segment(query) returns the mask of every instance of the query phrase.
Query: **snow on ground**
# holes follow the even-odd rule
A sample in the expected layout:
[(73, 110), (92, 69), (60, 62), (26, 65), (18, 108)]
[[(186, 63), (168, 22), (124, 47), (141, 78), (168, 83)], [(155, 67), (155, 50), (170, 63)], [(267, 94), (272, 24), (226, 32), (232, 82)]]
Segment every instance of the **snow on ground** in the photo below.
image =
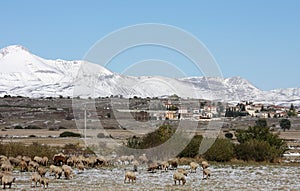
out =
[[(81, 173), (75, 170), (75, 177), (70, 180), (61, 179), (55, 180), (50, 176), (51, 181), (49, 186), (49, 190), (64, 190), (69, 191), (74, 190), (103, 190), (107, 191), (124, 190), (196, 190), (241, 190), (245, 191), (250, 190), (300, 190), (299, 178), (300, 174), (299, 167), (295, 166), (247, 166), (225, 165), (212, 165), (210, 168), (212, 172), (211, 178), (207, 180), (202, 180), (202, 173), (198, 168), (197, 173), (189, 173), (187, 177), (187, 182), (184, 186), (174, 185), (172, 176), (174, 171), (151, 173), (146, 172), (145, 167), (137, 172), (137, 182), (133, 184), (131, 183), (124, 183), (125, 167), (107, 169), (88, 169)], [(21, 173), (15, 170), (16, 182), (11, 190), (29, 190), (33, 189), (30, 184), (30, 173)], [(188, 168), (188, 166), (181, 166), (184, 168)], [(126, 167), (128, 169), (131, 167)]]

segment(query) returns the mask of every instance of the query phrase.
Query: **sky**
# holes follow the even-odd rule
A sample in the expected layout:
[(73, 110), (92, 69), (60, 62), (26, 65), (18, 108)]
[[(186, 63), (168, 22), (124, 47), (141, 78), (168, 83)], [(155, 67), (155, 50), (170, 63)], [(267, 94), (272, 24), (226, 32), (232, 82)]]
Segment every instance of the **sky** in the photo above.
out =
[[(300, 1), (294, 0), (283, 1), (277, 0), (258, 0), (246, 1), (232, 0), (188, 1), (158, 0), (144, 1), (136, 0), (78, 1), (68, 0), (60, 1), (56, 0), (46, 1), (30, 0), (26, 1), (14, 0), (1, 1), (0, 12), (0, 48), (16, 44), (24, 46), (33, 53), (44, 58), (51, 59), (82, 60), (94, 44), (104, 37), (112, 32), (128, 26), (146, 23), (159, 23), (177, 27), (191, 34), (204, 44), (217, 62), (224, 77), (240, 76), (248, 80), (260, 89), (267, 90), (292, 87), (299, 88), (300, 50)], [(150, 64), (156, 67), (174, 64), (179, 70), (173, 72), (180, 75), (179, 69), (184, 70), (181, 75), (189, 76), (198, 75), (192, 67), (184, 67), (189, 61), (177, 52), (160, 47), (146, 46), (129, 50), (115, 57), (107, 67), (112, 71), (127, 74), (134, 73), (136, 68), (132, 68), (133, 65), (144, 64), (144, 71), (152, 73), (159, 70), (151, 70)]]

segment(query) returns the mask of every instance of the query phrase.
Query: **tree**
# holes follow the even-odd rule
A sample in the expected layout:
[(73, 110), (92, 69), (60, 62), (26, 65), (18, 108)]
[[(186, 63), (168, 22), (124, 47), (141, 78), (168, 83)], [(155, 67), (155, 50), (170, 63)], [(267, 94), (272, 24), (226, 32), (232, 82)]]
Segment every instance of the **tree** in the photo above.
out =
[(291, 123), (289, 119), (281, 119), (280, 122), (280, 126), (283, 130), (284, 132), (287, 128), (289, 130), (291, 126)]
[(267, 127), (267, 123), (266, 119), (258, 119), (255, 123), (256, 126), (263, 127)]
[(293, 104), (291, 104), (290, 109), (290, 111), (295, 111), (295, 108)]
[(237, 139), (240, 144), (236, 145), (235, 150), (237, 157), (240, 159), (250, 161), (248, 160), (261, 161), (274, 161), (278, 157), (282, 156), (286, 149), (286, 144), (283, 140), (279, 138), (277, 134), (274, 134), (270, 132), (269, 128), (264, 127), (260, 126), (254, 126), (244, 130), (237, 130), (236, 135)]

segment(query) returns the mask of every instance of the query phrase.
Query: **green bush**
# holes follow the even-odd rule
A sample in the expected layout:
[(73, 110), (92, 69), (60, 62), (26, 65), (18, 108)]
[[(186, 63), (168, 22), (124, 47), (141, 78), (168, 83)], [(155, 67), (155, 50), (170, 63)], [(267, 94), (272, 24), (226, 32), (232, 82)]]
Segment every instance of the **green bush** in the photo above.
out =
[(253, 139), (246, 142), (242, 143), (236, 147), (236, 152), (238, 159), (241, 159), (247, 161), (254, 161), (259, 162), (266, 161), (271, 162), (276, 158), (280, 156), (281, 154), (280, 150), (279, 150), (274, 147), (270, 146), (270, 144), (268, 142), (260, 140)]
[(82, 137), (81, 134), (67, 131), (66, 131), (62, 133), (61, 133), (59, 137)]
[(142, 138), (134, 136), (131, 138), (127, 139), (127, 146), (131, 148), (142, 149), (150, 148), (155, 147), (162, 144), (172, 137), (175, 132), (175, 129), (170, 125), (163, 125), (153, 132), (146, 134), (146, 136), (142, 137)]
[(272, 162), (276, 158), (281, 157), (286, 150), (286, 145), (285, 141), (279, 138), (277, 134), (273, 134), (268, 128), (262, 125), (257, 125), (244, 130), (238, 130), (236, 134), (237, 139), (240, 144), (236, 146), (235, 151), (238, 158), (247, 161), (251, 160), (256, 161), (268, 161)]
[(204, 155), (205, 159), (209, 160), (210, 161), (223, 162), (230, 161), (235, 155), (234, 150), (234, 146), (232, 142), (228, 139), (216, 139), (212, 146), (208, 149)]

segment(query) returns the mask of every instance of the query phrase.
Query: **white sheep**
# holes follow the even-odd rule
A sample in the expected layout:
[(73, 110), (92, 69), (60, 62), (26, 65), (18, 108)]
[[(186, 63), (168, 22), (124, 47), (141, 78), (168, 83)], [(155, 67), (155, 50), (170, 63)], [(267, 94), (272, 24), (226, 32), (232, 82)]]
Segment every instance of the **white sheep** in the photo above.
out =
[(132, 182), (136, 182), (136, 177), (135, 173), (131, 171), (127, 171), (125, 174), (125, 177), (124, 182), (125, 184), (127, 179), (129, 183), (131, 181)]
[(196, 173), (196, 171), (199, 166), (199, 164), (195, 162), (191, 162), (190, 165), (190, 169), (191, 173)]
[(67, 165), (63, 165), (62, 168), (62, 169), (64, 173), (64, 175), (66, 179), (70, 179), (70, 177), (73, 178), (73, 172), (71, 167)]
[(34, 172), (31, 177), (31, 184), (34, 183), (34, 187), (37, 187), (37, 184), (40, 183), (41, 179), (41, 177), (39, 173), (35, 172)]
[(184, 186), (186, 182), (185, 175), (183, 175), (183, 174), (179, 172), (175, 172), (173, 175), (173, 179), (176, 186), (176, 184), (177, 180), (180, 186), (180, 180)]
[(3, 174), (3, 176), (1, 182), (3, 186), (3, 189), (7, 188), (6, 187), (6, 185), (10, 186), (8, 187), (11, 188), (12, 183), (15, 182), (15, 178), (11, 175), (7, 173)]

